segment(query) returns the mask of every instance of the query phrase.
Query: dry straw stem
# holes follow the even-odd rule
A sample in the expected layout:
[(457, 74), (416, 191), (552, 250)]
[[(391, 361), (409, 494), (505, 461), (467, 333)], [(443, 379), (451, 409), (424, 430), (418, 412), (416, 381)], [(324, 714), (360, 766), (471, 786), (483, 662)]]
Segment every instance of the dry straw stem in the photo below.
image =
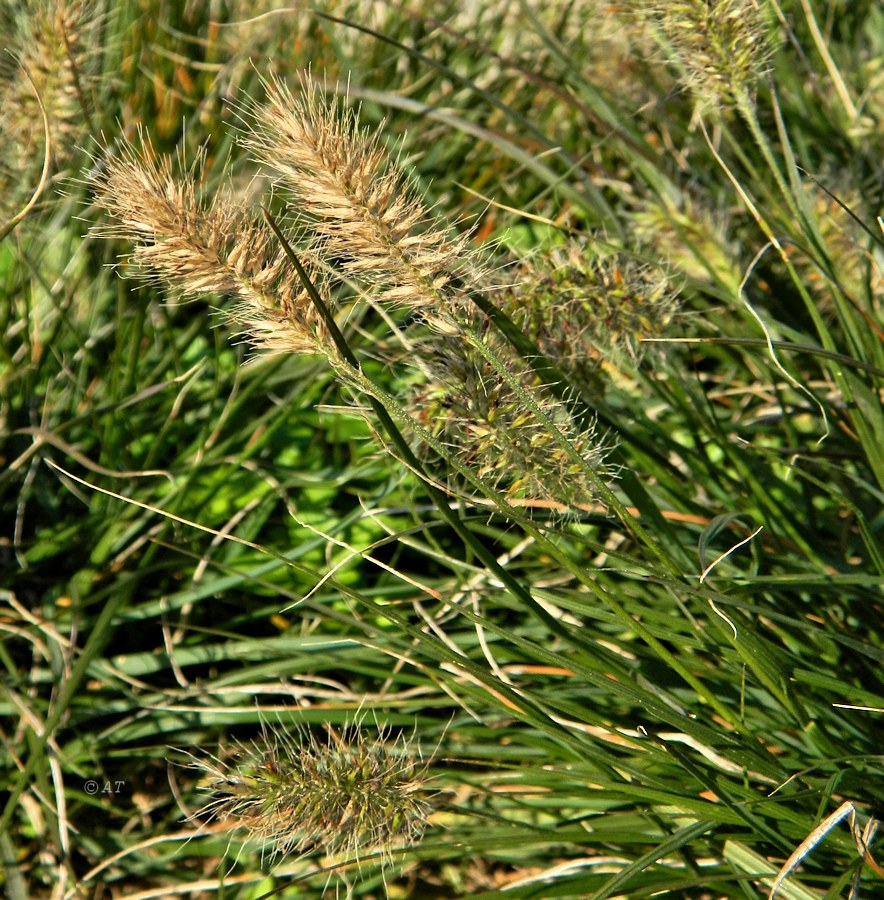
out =
[[(148, 275), (158, 278), (186, 296), (224, 295), (237, 301), (227, 315), (257, 348), (277, 352), (314, 353), (331, 351), (325, 329), (296, 271), (269, 228), (242, 211), (241, 204), (227, 191), (205, 200), (198, 195), (198, 176), (205, 161), (201, 153), (191, 167), (176, 177), (169, 157), (159, 159), (148, 139), (141, 135), (137, 146), (120, 142), (91, 179), (97, 201), (116, 221), (93, 229), (93, 234), (105, 238), (123, 238), (135, 245), (132, 258)], [(324, 284), (309, 264), (309, 254), (304, 257), (314, 283)]]
[(353, 724), (339, 734), (330, 728), (327, 742), (301, 730), (294, 737), (280, 728), (263, 727), (263, 739), (242, 747), (230, 762), (191, 756), (194, 766), (208, 774), (202, 786), (216, 796), (193, 817), (218, 819), (261, 844), (271, 857), (315, 851), (357, 860), (369, 852), (378, 852), (384, 864), (390, 861), (393, 850), (415, 844), (423, 833), (431, 808), (426, 787), (428, 766), (403, 738), (391, 745), (383, 732), (375, 738), (367, 737), (360, 724)]
[(405, 175), (392, 161), (378, 134), (359, 127), (356, 111), (345, 109), (338, 98), (329, 99), (306, 75), (301, 77), (301, 96), (296, 99), (287, 86), (276, 80), (266, 83), (267, 103), (247, 105), (243, 111), (251, 129), (243, 140), (260, 162), (276, 172), (293, 199), (295, 209), (323, 239), (327, 255), (347, 274), (368, 282), (386, 301), (424, 311), (430, 317), (460, 309), (463, 302), (459, 285), (470, 277), (474, 254), (468, 252), (468, 238), (452, 236), (433, 216), (411, 188)]

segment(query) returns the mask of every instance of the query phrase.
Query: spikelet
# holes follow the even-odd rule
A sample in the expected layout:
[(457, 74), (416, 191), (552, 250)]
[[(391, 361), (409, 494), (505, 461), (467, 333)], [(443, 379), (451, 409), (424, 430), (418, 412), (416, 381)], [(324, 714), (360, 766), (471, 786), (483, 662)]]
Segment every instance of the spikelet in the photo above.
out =
[(207, 774), (202, 786), (214, 796), (193, 818), (218, 820), (262, 846), (262, 854), (270, 858), (318, 852), (356, 860), (368, 853), (380, 853), (383, 865), (389, 862), (394, 850), (416, 844), (424, 831), (431, 808), (427, 787), (427, 765), (404, 738), (391, 745), (382, 734), (370, 739), (360, 724), (354, 724), (322, 741), (305, 731), (292, 735), (279, 728), (263, 727), (262, 739), (243, 747), (231, 761), (189, 755), (194, 767)]
[[(274, 352), (318, 353), (330, 348), (323, 325), (299, 277), (269, 227), (244, 213), (237, 199), (224, 190), (206, 202), (198, 195), (198, 177), (204, 160), (201, 153), (189, 170), (175, 176), (171, 158), (158, 158), (149, 140), (142, 137), (137, 147), (123, 142), (91, 179), (97, 200), (110, 216), (113, 223), (95, 227), (92, 233), (103, 238), (124, 238), (134, 244), (132, 259), (147, 276), (157, 278), (185, 296), (222, 295), (235, 301), (228, 314), (257, 348)], [(322, 285), (322, 279), (312, 270), (311, 279)]]
[(662, 267), (650, 265), (627, 253), (606, 251), (590, 252), (584, 243), (572, 242), (524, 266), (518, 285), (500, 295), (498, 303), (521, 329), (559, 369), (568, 375), (570, 382), (585, 388), (602, 362), (636, 365), (644, 354), (643, 340), (661, 336), (677, 311), (679, 286), (671, 274)]
[(758, 81), (766, 72), (774, 48), (766, 10), (761, 0), (642, 0), (632, 9), (632, 15), (653, 21), (659, 29), (668, 52), (681, 71), (683, 82), (705, 103), (713, 107), (731, 104), (740, 97), (752, 95)]

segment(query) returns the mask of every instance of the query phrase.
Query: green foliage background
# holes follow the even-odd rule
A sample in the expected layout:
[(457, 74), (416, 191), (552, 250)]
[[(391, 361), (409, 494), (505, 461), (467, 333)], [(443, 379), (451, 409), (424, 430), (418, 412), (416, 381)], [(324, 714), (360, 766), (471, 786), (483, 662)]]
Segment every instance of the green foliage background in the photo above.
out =
[[(882, 208), (884, 127), (884, 13), (876, 2), (762, 1), (770, 61), (736, 97), (708, 96), (696, 42), (679, 48), (669, 16), (696, 13), (696, 4), (512, 3), (330, 3), (314, 9), (237, 3), (69, 3), (92, 23), (67, 50), (79, 81), (48, 113), (54, 141), (50, 184), (0, 246), (0, 601), (4, 799), (0, 829), (5, 886), (9, 897), (319, 896), (324, 892), (423, 897), (759, 896), (797, 849), (801, 865), (780, 886), (781, 897), (873, 896), (881, 888), (880, 845), (855, 836), (883, 813), (882, 489), (884, 485)], [(565, 516), (537, 508), (496, 509), (460, 498), (455, 507), (472, 538), (464, 543), (416, 475), (389, 453), (377, 421), (318, 357), (252, 358), (212, 310), (110, 269), (130, 248), (87, 236), (101, 218), (84, 180), (102, 162), (98, 144), (143, 128), (160, 152), (207, 153), (206, 191), (254, 173), (236, 142), (238, 100), (261, 95), (260, 75), (293, 80), (307, 67), (345, 92), (439, 210), (499, 253), (543, 262), (568, 241), (671, 268), (681, 303), (663, 342), (600, 367), (579, 397), (609, 432), (619, 473), (603, 506)], [(221, 754), (260, 735), (260, 723), (340, 728), (361, 714), (364, 729), (415, 736), (428, 758), (435, 809), (422, 841), (383, 870), (372, 857), (328, 871), (321, 853), (270, 864), (243, 835), (186, 820), (205, 800), (183, 752)], [(347, 337), (369, 375), (395, 398), (406, 375), (372, 360), (391, 329), (369, 308), (348, 322)], [(34, 127), (30, 161), (4, 159), (9, 222), (38, 183), (44, 145), (39, 115), (22, 106)], [(33, 22), (59, 2), (14, 3), (1, 20), (12, 47), (23, 48)], [(532, 601), (512, 590), (475, 555), (477, 544), (492, 552)], [(836, 810), (852, 811), (812, 847), (801, 843)], [(4, 103), (4, 131), (25, 135), (11, 100)]]

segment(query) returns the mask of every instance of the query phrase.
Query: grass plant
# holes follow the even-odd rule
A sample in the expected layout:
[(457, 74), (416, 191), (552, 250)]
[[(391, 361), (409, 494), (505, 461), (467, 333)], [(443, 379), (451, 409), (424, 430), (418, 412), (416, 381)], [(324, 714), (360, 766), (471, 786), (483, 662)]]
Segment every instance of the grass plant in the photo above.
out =
[(0, 877), (8, 897), (509, 897), (876, 897), (884, 878), (878, 823), (884, 813), (884, 548), (884, 175), (884, 18), (877, 3), (799, 0), (363, 3), (328, 0), (311, 9), (278, 4), (14, 0), (0, 17), (8, 58), (3, 61), (0, 254), (0, 629), (2, 773)]

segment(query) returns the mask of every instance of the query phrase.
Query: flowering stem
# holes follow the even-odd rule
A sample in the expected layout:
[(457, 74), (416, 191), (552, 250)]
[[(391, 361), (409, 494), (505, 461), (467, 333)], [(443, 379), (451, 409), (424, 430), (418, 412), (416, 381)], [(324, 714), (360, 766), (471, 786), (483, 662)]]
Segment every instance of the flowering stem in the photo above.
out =
[[(404, 461), (412, 470), (420, 475), (430, 496), (442, 515), (464, 543), (503, 584), (511, 593), (529, 606), (553, 632), (573, 643), (574, 639), (553, 616), (540, 606), (527, 589), (499, 563), (495, 555), (477, 539), (451, 507), (445, 494), (433, 485), (429, 478), (425, 476), (420, 462), (383, 404), (369, 393), (367, 398), (376, 416)], [(362, 376), (361, 368), (331, 314), (272, 215), (266, 208), (262, 208), (263, 215), (304, 283), (304, 287), (329, 330), (329, 334), (343, 360), (357, 373)]]
[[(535, 600), (528, 590), (500, 564), (495, 555), (472, 534), (449, 504), (447, 497), (424, 476), (423, 468), (385, 406), (367, 389), (367, 398), (376, 416), (406, 464), (424, 480), (426, 490), (444, 518), (465, 544), (512, 594), (526, 604), (551, 631), (573, 645), (592, 652), (593, 648), (567, 629)], [(307, 293), (322, 317), (338, 352), (360, 381), (367, 381), (356, 358), (319, 293), (313, 285), (291, 246), (270, 212), (263, 207), (263, 214), (302, 280)], [(633, 620), (622, 607), (581, 573), (581, 578), (612, 610), (624, 624), (629, 626), (663, 657), (684, 679), (709, 701), (719, 714), (727, 721), (728, 713), (712, 694), (655, 638), (639, 623)], [(656, 548), (657, 555), (662, 557), (662, 553)], [(648, 546), (655, 547), (648, 539)]]

